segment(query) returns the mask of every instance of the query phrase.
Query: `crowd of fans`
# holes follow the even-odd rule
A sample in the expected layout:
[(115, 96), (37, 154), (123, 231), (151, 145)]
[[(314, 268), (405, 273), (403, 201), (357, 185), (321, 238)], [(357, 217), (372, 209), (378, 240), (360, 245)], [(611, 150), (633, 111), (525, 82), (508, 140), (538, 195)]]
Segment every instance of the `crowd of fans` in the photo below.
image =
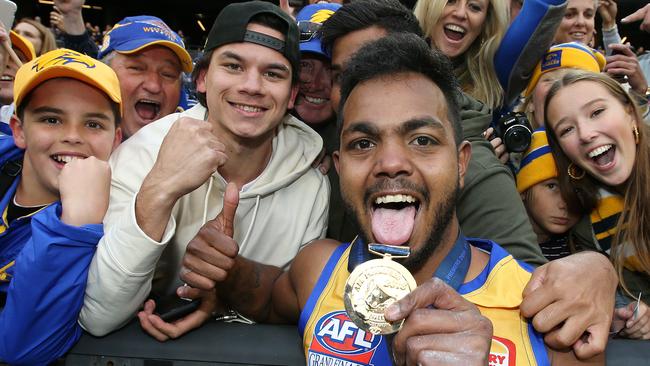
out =
[[(85, 332), (102, 337), (136, 319), (145, 332), (161, 342), (178, 337), (225, 313), (246, 321), (297, 324), (308, 364), (351, 362), (370, 365), (447, 363), (477, 366), (504, 356), (522, 364), (601, 364), (609, 337), (650, 340), (650, 134), (650, 55), (622, 42), (616, 24), (639, 22), (641, 31), (650, 32), (650, 3), (620, 19), (615, 0), (418, 0), (411, 11), (396, 0), (312, 1), (302, 4), (251, 1), (227, 5), (217, 17), (196, 60), (190, 56), (181, 35), (156, 16), (134, 14), (101, 31), (82, 19), (83, 0), (55, 0), (49, 29), (35, 19), (21, 19), (0, 29), (0, 210), (0, 361), (16, 364), (46, 364), (64, 356)], [(596, 50), (596, 34), (602, 34), (602, 50)], [(595, 31), (595, 17), (602, 18), (600, 33)]]

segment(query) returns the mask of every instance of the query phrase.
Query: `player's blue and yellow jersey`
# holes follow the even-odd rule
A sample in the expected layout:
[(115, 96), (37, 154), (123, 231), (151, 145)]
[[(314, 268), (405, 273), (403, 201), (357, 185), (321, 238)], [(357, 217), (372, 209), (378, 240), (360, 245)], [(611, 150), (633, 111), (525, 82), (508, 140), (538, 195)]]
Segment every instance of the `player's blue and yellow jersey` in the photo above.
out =
[[(522, 292), (531, 276), (531, 268), (517, 261), (501, 247), (490, 241), (485, 240), (467, 239), (470, 244), (490, 254), (490, 262), (474, 280), (461, 285), (458, 290), (461, 295), (478, 307), (482, 314), (492, 321), (494, 330), (489, 359), (489, 366), (542, 365), (548, 365), (549, 361), (542, 336), (533, 329), (532, 324), (520, 315), (519, 306), (522, 300)], [(343, 295), (346, 281), (349, 276), (347, 266), (350, 249), (350, 244), (343, 244), (335, 250), (325, 267), (300, 316), (299, 329), (302, 335), (307, 364), (315, 366), (336, 364), (349, 366), (364, 365), (382, 366), (392, 364), (386, 344), (386, 338), (368, 333), (360, 329), (348, 318), (344, 309)]]

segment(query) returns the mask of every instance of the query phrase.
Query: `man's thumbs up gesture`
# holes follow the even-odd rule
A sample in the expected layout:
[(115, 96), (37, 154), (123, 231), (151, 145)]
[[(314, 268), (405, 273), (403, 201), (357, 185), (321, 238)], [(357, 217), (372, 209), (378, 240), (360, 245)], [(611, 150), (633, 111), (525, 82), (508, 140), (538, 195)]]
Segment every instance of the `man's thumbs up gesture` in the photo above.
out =
[(235, 264), (235, 259), (238, 255), (239, 245), (233, 240), (234, 226), (234, 219), (239, 200), (239, 192), (237, 186), (233, 183), (229, 183), (225, 191), (223, 208), (220, 214), (214, 219), (206, 223), (188, 245), (182, 261), (185, 270), (181, 272), (181, 278), (185, 283), (194, 288), (204, 290), (213, 290), (218, 282), (224, 281)]
[(153, 337), (160, 341), (177, 338), (191, 330), (200, 326), (216, 311), (218, 299), (215, 288), (216, 284), (225, 280), (233, 267), (240, 247), (233, 239), (235, 214), (239, 200), (239, 192), (235, 183), (229, 183), (225, 190), (223, 210), (214, 220), (207, 221), (188, 245), (182, 262), (184, 269), (180, 277), (188, 286), (179, 287), (176, 294), (180, 297), (195, 299), (201, 298), (202, 302), (197, 310), (182, 318), (170, 323), (163, 321), (155, 312), (156, 304), (152, 299), (145, 302), (143, 311), (137, 314), (142, 328)]

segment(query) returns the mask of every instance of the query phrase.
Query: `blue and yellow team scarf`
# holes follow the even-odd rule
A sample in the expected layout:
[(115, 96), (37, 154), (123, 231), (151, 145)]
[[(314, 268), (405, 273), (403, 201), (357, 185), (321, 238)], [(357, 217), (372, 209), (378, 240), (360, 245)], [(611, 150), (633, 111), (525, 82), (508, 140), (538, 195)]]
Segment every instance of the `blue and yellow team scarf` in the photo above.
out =
[(602, 189), (598, 192), (601, 194), (596, 207), (591, 213), (590, 218), (593, 230), (601, 249), (609, 253), (611, 249), (613, 239), (617, 232), (617, 224), (624, 207), (624, 201), (623, 197), (617, 194), (613, 194), (606, 190)]

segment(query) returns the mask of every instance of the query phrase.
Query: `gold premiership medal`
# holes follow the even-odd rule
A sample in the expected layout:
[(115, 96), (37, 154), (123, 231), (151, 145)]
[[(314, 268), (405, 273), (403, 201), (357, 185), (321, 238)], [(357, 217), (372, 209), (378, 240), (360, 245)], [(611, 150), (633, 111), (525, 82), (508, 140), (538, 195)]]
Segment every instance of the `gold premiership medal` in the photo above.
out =
[[(402, 298), (416, 288), (416, 282), (412, 275), (404, 266), (391, 260), (391, 258), (403, 258), (408, 256), (408, 247), (370, 244), (370, 252), (383, 256), (383, 258), (370, 260), (357, 266), (350, 275), (346, 283), (344, 297), (345, 308), (349, 318), (361, 329), (376, 335), (380, 334), (384, 335), (396, 332), (401, 328), (404, 320), (394, 323), (387, 322), (384, 317), (384, 311), (388, 306)], [(380, 248), (385, 248), (403, 251), (406, 255), (393, 255), (379, 252)]]

